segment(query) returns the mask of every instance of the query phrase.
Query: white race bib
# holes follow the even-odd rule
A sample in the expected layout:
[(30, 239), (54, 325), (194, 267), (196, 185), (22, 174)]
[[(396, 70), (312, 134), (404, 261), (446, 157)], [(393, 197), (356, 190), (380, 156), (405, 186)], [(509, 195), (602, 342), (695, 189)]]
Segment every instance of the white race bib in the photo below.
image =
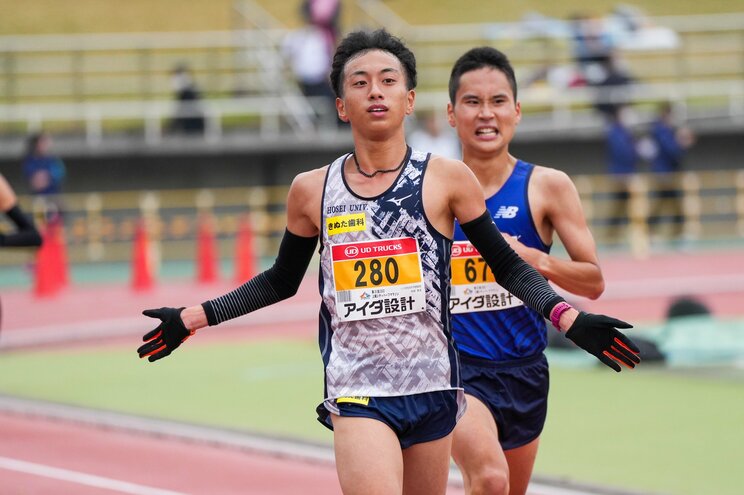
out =
[(423, 311), (426, 307), (426, 298), (418, 242), (413, 237), (356, 242), (331, 245), (331, 256), (334, 286), (336, 294), (336, 310), (338, 318), (342, 321), (354, 321), (401, 315)]

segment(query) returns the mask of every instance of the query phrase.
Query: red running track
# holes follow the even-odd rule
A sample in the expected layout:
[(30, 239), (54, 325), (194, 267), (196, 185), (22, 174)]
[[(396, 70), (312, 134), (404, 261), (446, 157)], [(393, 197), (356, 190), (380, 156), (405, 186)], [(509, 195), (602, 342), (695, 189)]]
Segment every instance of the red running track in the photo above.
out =
[(334, 466), (327, 464), (298, 461), (171, 439), (158, 438), (114, 430), (0, 413), (0, 429), (3, 433), (0, 447), (0, 494), (84, 495), (126, 493), (146, 495), (288, 495), (292, 494), (323, 495), (341, 494)]
[(623, 255), (617, 255), (600, 260), (606, 284), (605, 293), (596, 301), (568, 297), (587, 311), (606, 314), (641, 324), (662, 322), (671, 303), (678, 297), (691, 296), (706, 304), (715, 316), (725, 318), (744, 317), (744, 249), (715, 251), (656, 253), (644, 259), (637, 259)]
[[(341, 495), (334, 466), (329, 463), (291, 459), (166, 437), (160, 437), (31, 416), (0, 412), (0, 430), (4, 433), (0, 446), (0, 494), (49, 495), (99, 495), (121, 493), (141, 495)], [(451, 486), (447, 493), (451, 495), (463, 495), (463, 489)]]

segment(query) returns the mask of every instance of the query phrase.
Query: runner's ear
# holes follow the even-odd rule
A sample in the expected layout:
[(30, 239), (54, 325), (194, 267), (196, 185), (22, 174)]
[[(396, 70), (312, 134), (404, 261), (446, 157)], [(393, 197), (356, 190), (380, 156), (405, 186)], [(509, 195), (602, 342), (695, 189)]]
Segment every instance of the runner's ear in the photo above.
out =
[(340, 98), (336, 98), (336, 107), (338, 116), (341, 121), (349, 123), (349, 119), (346, 114), (344, 101)]

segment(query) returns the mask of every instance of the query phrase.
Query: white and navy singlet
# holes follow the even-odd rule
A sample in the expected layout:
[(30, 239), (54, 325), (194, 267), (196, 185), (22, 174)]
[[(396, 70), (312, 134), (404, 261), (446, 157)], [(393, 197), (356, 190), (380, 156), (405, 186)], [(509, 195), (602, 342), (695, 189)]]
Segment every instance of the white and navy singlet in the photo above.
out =
[[(391, 187), (377, 197), (361, 197), (350, 189), (344, 177), (344, 164), (349, 155), (341, 156), (329, 166), (324, 187), (321, 216), (320, 281), (321, 303), (319, 342), (325, 369), (324, 406), (337, 415), (335, 400), (340, 397), (390, 397), (461, 388), (458, 363), (449, 327), (449, 269), (451, 241), (432, 228), (425, 215), (422, 198), (422, 185), (429, 155), (408, 148), (405, 164)], [(464, 410), (463, 394), (459, 394), (460, 410)]]

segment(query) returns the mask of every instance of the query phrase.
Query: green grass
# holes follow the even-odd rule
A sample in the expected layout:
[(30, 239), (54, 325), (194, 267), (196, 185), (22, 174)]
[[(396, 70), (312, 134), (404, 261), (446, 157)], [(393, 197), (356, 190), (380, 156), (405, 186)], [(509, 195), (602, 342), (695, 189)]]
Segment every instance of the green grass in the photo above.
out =
[(584, 481), (677, 494), (739, 494), (742, 490), (738, 466), (744, 465), (744, 428), (744, 381), (700, 378), (686, 374), (656, 371), (652, 368), (618, 375), (605, 369), (579, 370), (553, 370), (549, 416), (536, 469), (541, 474), (567, 476)]
[[(649, 366), (636, 372), (616, 374), (601, 368), (567, 369), (553, 366), (549, 420), (543, 435), (536, 473), (613, 486), (681, 495), (709, 493), (719, 495), (742, 493), (737, 466), (744, 464), (744, 383), (739, 372), (721, 379), (714, 374), (674, 373)], [(134, 347), (123, 349), (111, 347), (0, 353), (0, 393), (172, 419), (249, 430), (330, 443), (332, 435), (315, 420), (314, 409), (322, 397), (322, 365), (315, 342), (282, 340), (273, 342), (187, 345), (170, 357), (154, 365), (136, 360)]]
[(135, 350), (138, 343), (134, 340), (130, 349), (101, 348), (72, 351), (13, 352), (0, 355), (0, 393), (169, 419), (269, 433), (274, 435), (330, 441), (330, 433), (315, 420), (314, 410), (322, 398), (322, 364), (315, 342), (285, 341), (247, 345), (195, 345), (177, 351), (177, 357), (172, 356), (153, 364), (138, 359)]

